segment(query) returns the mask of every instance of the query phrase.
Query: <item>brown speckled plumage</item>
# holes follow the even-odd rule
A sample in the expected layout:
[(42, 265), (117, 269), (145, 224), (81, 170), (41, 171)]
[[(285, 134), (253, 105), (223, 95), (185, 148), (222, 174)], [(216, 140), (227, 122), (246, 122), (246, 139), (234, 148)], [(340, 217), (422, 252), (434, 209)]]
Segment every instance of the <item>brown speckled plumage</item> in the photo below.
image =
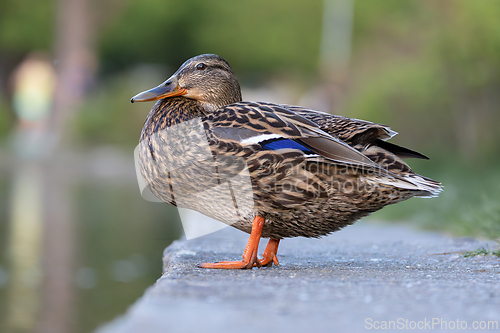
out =
[[(414, 173), (402, 159), (406, 157), (426, 158), (422, 154), (385, 142), (397, 133), (386, 126), (360, 120), (331, 115), (301, 107), (258, 102), (243, 102), (236, 78), (226, 61), (216, 55), (203, 55), (188, 60), (164, 86), (178, 84), (177, 90), (186, 88), (188, 92), (179, 96), (160, 99), (149, 113), (141, 135), (140, 165), (142, 174), (152, 192), (166, 202), (176, 205), (175, 195), (172, 191), (171, 171), (164, 162), (152, 164), (156, 153), (167, 145), (171, 149), (179, 146), (177, 155), (171, 153), (170, 160), (179, 160), (195, 154), (196, 147), (185, 147), (199, 138), (175, 141), (159, 138), (156, 134), (174, 125), (194, 121), (206, 137), (213, 161), (219, 173), (226, 175), (235, 175), (247, 166), (250, 174), (254, 205), (251, 214), (242, 215), (232, 226), (247, 232), (251, 231), (253, 218), (257, 215), (265, 218), (261, 237), (279, 239), (298, 236), (318, 237), (335, 231), (385, 206), (416, 196), (436, 196), (442, 188), (439, 183)], [(219, 179), (217, 184), (204, 175), (207, 166), (200, 162), (185, 169), (182, 189), (186, 193), (197, 190), (190, 187), (190, 183), (202, 184), (204, 188), (214, 188), (227, 180)], [(193, 209), (211, 211), (209, 205), (195, 203)], [(189, 130), (184, 136), (189, 136), (195, 130)]]

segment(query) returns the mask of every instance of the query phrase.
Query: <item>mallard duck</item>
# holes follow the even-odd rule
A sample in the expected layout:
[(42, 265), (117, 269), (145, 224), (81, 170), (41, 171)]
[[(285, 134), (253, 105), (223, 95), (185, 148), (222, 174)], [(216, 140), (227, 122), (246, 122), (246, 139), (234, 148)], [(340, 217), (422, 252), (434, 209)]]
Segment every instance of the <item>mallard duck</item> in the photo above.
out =
[[(158, 86), (133, 96), (131, 102), (157, 101), (147, 116), (140, 138), (139, 163), (142, 176), (152, 193), (169, 204), (193, 208), (203, 213), (217, 218), (250, 235), (241, 261), (227, 261), (199, 264), (204, 268), (248, 268), (278, 265), (277, 252), (280, 240), (289, 237), (320, 237), (336, 231), (381, 208), (414, 197), (434, 197), (441, 191), (440, 183), (414, 173), (402, 158), (427, 158), (423, 154), (386, 142), (397, 133), (386, 126), (361, 120), (338, 116), (297, 106), (243, 101), (238, 80), (228, 62), (218, 55), (204, 54), (189, 59), (167, 80)], [(251, 195), (249, 200), (239, 200), (233, 192), (244, 187), (244, 182), (235, 180), (244, 169), (248, 172)], [(261, 260), (257, 255), (260, 238), (270, 238)], [(230, 190), (231, 195), (224, 197), (222, 187)], [(209, 195), (202, 191), (210, 189)]]

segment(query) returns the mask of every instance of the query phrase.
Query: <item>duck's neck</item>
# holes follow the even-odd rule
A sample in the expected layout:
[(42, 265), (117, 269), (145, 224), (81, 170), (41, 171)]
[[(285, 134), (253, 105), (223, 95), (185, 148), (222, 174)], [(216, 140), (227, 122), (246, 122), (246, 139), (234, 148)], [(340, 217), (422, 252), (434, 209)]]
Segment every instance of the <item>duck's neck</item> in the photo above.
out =
[(146, 137), (171, 126), (199, 117), (203, 117), (207, 113), (197, 101), (182, 97), (174, 97), (172, 98), (162, 99), (155, 104), (148, 115), (142, 130), (141, 137), (141, 141)]

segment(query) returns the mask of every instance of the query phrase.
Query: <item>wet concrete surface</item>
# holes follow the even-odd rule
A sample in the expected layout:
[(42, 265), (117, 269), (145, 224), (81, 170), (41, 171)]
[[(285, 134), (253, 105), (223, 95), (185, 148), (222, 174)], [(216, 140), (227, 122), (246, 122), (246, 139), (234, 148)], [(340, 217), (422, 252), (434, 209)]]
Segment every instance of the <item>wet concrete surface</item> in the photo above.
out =
[[(278, 254), (281, 266), (248, 270), (209, 270), (196, 267), (197, 263), (240, 259), (249, 235), (232, 228), (226, 228), (210, 235), (190, 240), (177, 241), (165, 250), (163, 275), (124, 315), (98, 329), (97, 333), (162, 332), (337, 332), (394, 331), (453, 331), (465, 329), (484, 332), (500, 332), (500, 258), (492, 255), (464, 258), (462, 253), (487, 246), (493, 249), (497, 244), (471, 238), (453, 238), (438, 233), (418, 231), (407, 226), (362, 221), (330, 236), (319, 239), (286, 239), (281, 242)], [(267, 240), (261, 240), (260, 254), (264, 248)]]

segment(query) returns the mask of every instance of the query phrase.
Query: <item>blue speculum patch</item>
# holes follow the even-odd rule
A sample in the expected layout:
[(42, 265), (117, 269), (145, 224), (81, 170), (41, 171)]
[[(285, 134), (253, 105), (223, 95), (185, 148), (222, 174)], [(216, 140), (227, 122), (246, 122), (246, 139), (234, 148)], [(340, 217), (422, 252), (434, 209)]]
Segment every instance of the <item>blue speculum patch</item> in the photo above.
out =
[(287, 148), (300, 150), (307, 154), (314, 154), (314, 152), (310, 150), (310, 149), (291, 139), (281, 138), (277, 138), (279, 139), (271, 139), (260, 142), (260, 144), (263, 149), (270, 150), (286, 149)]

